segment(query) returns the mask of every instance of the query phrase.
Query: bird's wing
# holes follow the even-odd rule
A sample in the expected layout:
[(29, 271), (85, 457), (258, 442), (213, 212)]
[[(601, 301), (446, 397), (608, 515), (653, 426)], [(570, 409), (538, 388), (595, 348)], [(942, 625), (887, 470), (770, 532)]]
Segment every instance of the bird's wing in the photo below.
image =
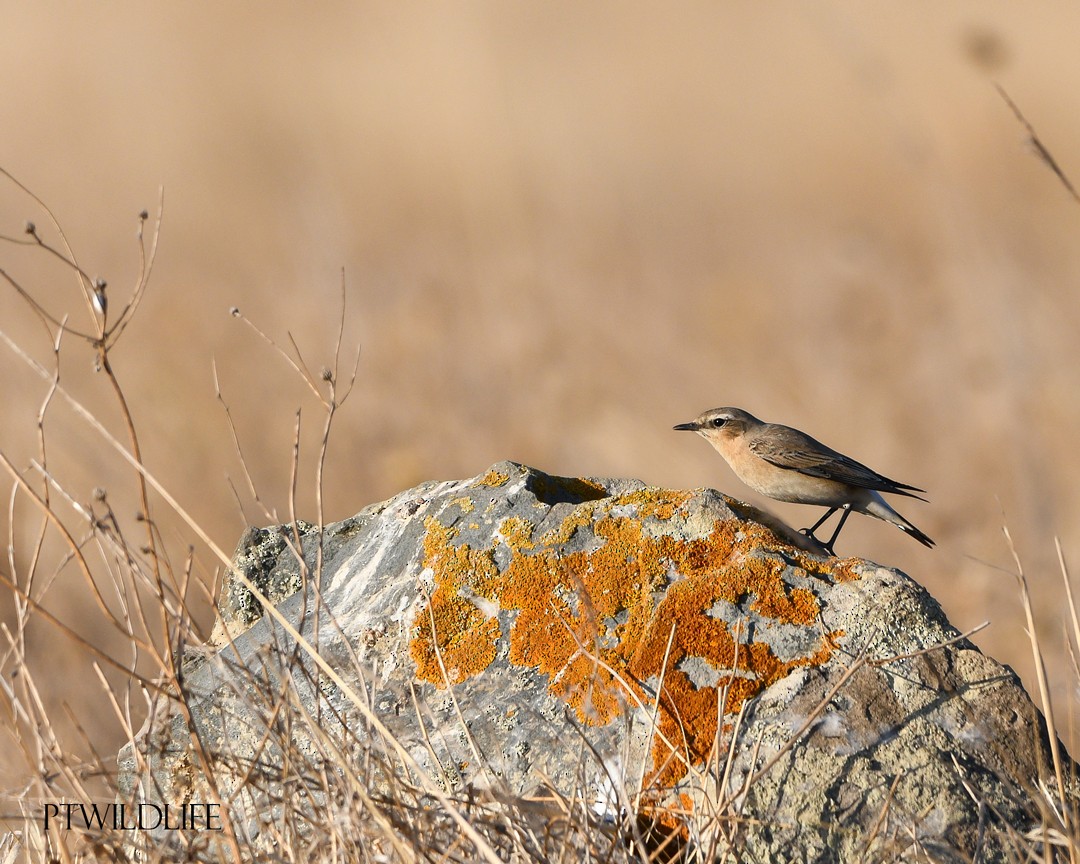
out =
[(756, 436), (749, 443), (750, 450), (759, 457), (781, 468), (858, 487), (914, 497), (919, 497), (904, 490), (925, 491), (916, 487), (894, 481), (874, 471), (861, 463), (827, 447), (804, 433), (786, 426), (769, 424), (765, 429), (766, 434)]

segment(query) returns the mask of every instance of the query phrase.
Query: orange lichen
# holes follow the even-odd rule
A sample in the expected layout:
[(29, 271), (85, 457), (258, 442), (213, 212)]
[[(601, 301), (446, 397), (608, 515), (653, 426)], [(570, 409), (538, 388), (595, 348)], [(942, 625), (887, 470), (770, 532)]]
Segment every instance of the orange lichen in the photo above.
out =
[(477, 486), (483, 485), (493, 487), (500, 487), (506, 484), (510, 479), (508, 474), (489, 469), (484, 476), (479, 479), (474, 485)]
[[(458, 542), (456, 531), (429, 517), (424, 542), (424, 565), (434, 572), (434, 588), (426, 608), (418, 616), (410, 649), (420, 678), (438, 685), (457, 682), (484, 669), (494, 659), (500, 634), (507, 638), (509, 663), (533, 668), (547, 677), (549, 691), (575, 709), (582, 722), (603, 726), (633, 705), (652, 709), (654, 694), (659, 692), (658, 733), (654, 738), (652, 782), (667, 789), (706, 758), (717, 734), (719, 692), (726, 691), (723, 714), (737, 713), (743, 702), (800, 666), (818, 666), (830, 658), (840, 633), (825, 633), (817, 651), (782, 662), (765, 641), (749, 641), (746, 628), (731, 625), (711, 612), (719, 601), (748, 608), (754, 616), (781, 624), (812, 626), (821, 612), (812, 591), (787, 585), (782, 576), (789, 565), (816, 576), (837, 578), (817, 560), (782, 546), (785, 558), (749, 551), (777, 545), (769, 530), (752, 522), (719, 519), (701, 539), (683, 540), (642, 526), (648, 516), (664, 522), (682, 513), (692, 493), (644, 489), (621, 496), (585, 502), (572, 509), (559, 526), (534, 539), (534, 524), (520, 517), (504, 518), (491, 548), (474, 548)], [(506, 634), (468, 598), (474, 594), (513, 614)], [(577, 530), (588, 526), (602, 543), (597, 549), (570, 551), (561, 548)], [(697, 684), (680, 666), (693, 658), (715, 673), (715, 683)], [(435, 649), (437, 643), (448, 674), (442, 675)], [(858, 578), (850, 568), (843, 577)]]
[(532, 541), (533, 525), (522, 517), (511, 517), (504, 520), (499, 529), (509, 546), (515, 550), (535, 548)]
[(568, 542), (577, 528), (592, 525), (594, 508), (590, 502), (578, 505), (563, 521), (560, 525), (541, 536), (540, 541), (541, 545), (552, 546)]
[(620, 495), (612, 499), (608, 509), (629, 505), (633, 505), (638, 508), (637, 517), (642, 518), (653, 516), (662, 520), (667, 520), (673, 517), (677, 508), (685, 504), (693, 495), (689, 492), (677, 492), (667, 491), (661, 496), (657, 496), (657, 490), (646, 488)]
[[(430, 681), (457, 684), (482, 671), (494, 660), (500, 631), (497, 618), (488, 618), (473, 604), (461, 597), (452, 597), (436, 604), (435, 599), (428, 607), (429, 619), (427, 627), (420, 627), (411, 645), (411, 654), (417, 665), (417, 676)], [(433, 629), (439, 638), (433, 638)]]
[[(447, 574), (457, 574), (463, 577), (437, 580), (425, 610), (420, 614), (410, 646), (410, 654), (417, 667), (417, 677), (439, 684), (458, 683), (488, 667), (495, 657), (497, 641), (501, 634), (497, 618), (489, 618), (462, 593), (470, 591), (482, 597), (491, 597), (491, 584), (498, 573), (490, 552), (476, 551), (465, 545), (453, 546), (451, 542), (457, 532), (429, 517), (425, 523), (427, 530), (424, 541), (425, 562)], [(440, 655), (447, 672), (445, 677), (439, 663)]]
[(824, 558), (799, 551), (794, 556), (795, 563), (810, 575), (825, 578), (835, 583), (842, 583), (856, 580), (861, 577), (857, 563), (859, 559), (845, 558)]

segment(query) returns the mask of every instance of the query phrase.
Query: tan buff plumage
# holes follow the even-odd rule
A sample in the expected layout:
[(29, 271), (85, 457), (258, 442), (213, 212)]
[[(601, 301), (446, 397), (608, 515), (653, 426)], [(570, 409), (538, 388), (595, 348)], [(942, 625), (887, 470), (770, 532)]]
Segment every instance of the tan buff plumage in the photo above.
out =
[(707, 440), (724, 458), (737, 476), (748, 486), (763, 495), (780, 501), (824, 506), (830, 508), (824, 517), (806, 532), (810, 535), (839, 508), (844, 512), (832, 537), (824, 546), (830, 552), (849, 513), (853, 510), (887, 521), (928, 547), (935, 543), (888, 504), (880, 493), (896, 494), (925, 500), (914, 494), (925, 490), (892, 480), (791, 427), (763, 422), (747, 412), (731, 407), (708, 410), (690, 423), (678, 424), (674, 429), (696, 432)]

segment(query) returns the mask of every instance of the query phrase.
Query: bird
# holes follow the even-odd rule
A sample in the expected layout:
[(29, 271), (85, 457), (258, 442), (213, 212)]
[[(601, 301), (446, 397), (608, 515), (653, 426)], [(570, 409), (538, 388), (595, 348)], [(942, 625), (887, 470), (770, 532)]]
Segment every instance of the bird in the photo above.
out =
[(673, 430), (697, 432), (718, 451), (741, 481), (758, 493), (779, 501), (829, 507), (825, 515), (803, 533), (820, 543), (814, 532), (839, 509), (843, 512), (833, 535), (822, 547), (831, 555), (835, 555), (834, 545), (850, 513), (857, 511), (891, 523), (929, 549), (935, 542), (889, 505), (880, 493), (886, 493), (927, 500), (916, 494), (926, 490), (892, 480), (794, 428), (766, 422), (739, 408), (723, 407), (706, 411), (693, 421), (676, 425)]

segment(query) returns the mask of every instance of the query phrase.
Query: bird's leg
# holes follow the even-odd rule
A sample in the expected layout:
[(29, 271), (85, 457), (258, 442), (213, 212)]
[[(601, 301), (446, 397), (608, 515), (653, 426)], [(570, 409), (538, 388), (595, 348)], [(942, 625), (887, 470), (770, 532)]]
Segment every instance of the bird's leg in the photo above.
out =
[(832, 536), (827, 543), (823, 544), (826, 551), (831, 555), (835, 556), (835, 552), (833, 546), (840, 533), (843, 526), (851, 512), (850, 505), (845, 504), (842, 509), (844, 511)]
[(816, 539), (814, 536), (814, 532), (829, 518), (840, 508), (836, 507), (832, 507), (809, 529), (802, 529), (801, 533), (802, 533), (809, 537)]

